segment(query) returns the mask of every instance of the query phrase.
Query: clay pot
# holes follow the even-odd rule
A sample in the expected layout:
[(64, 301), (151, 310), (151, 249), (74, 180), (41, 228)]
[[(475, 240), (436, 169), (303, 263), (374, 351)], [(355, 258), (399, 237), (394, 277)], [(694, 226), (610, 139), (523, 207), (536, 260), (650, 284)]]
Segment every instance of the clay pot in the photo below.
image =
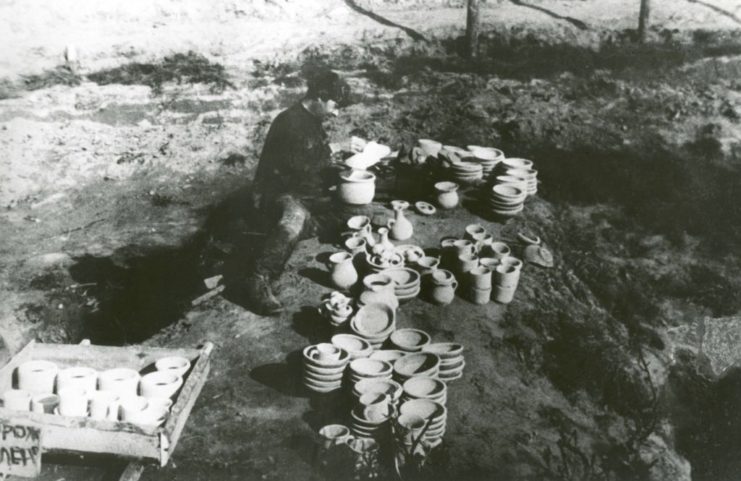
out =
[(439, 267), (440, 262), (440, 258), (428, 256), (420, 257), (416, 262), (416, 266), (421, 275), (422, 274), (431, 273)]
[(354, 255), (364, 253), (366, 252), (367, 240), (363, 237), (353, 236), (345, 240), (344, 245), (346, 249)]
[(501, 261), (500, 259), (492, 257), (481, 257), (479, 260), (479, 265), (483, 267), (485, 267), (493, 271), (500, 265)]
[(119, 399), (120, 405), (119, 409), (120, 419), (123, 421), (130, 422), (134, 422), (138, 413), (145, 410), (148, 405), (148, 399), (141, 396), (126, 396)]
[(431, 290), (430, 297), (432, 301), (440, 305), (447, 304), (453, 301), (458, 284), (458, 283), (453, 274), (449, 271), (443, 269), (439, 269), (430, 274), (431, 282)]
[(329, 258), (330, 268), (331, 270), (330, 275), (333, 285), (338, 289), (343, 290), (347, 290), (354, 285), (358, 280), (358, 274), (353, 264), (353, 256), (346, 252), (338, 252), (333, 254)]
[(458, 268), (460, 273), (466, 273), (470, 271), (474, 268), (478, 266), (479, 262), (479, 258), (476, 254), (469, 253), (465, 254), (458, 255)]
[(481, 288), (471, 287), (469, 291), (470, 295), (470, 299), (473, 303), (481, 305), (488, 303), (491, 298), (492, 291), (492, 287), (486, 288)]
[(3, 406), (5, 409), (17, 411), (29, 411), (31, 408), (31, 394), (25, 390), (15, 389), (4, 391), (3, 398)]
[(413, 225), (404, 215), (404, 207), (400, 205), (394, 208), (395, 212), (395, 219), (389, 220), (388, 227), (390, 231), (390, 235), (394, 240), (401, 241), (411, 238), (413, 234)]
[(164, 371), (181, 376), (184, 376), (186, 372), (190, 369), (191, 363), (187, 358), (180, 356), (170, 356), (158, 359), (155, 363), (155, 366), (158, 371)]
[(114, 368), (100, 373), (99, 380), (99, 390), (106, 391), (114, 393), (120, 396), (133, 396), (137, 395), (137, 391), (140, 379), (140, 374), (135, 370), (127, 368)]
[(466, 239), (460, 239), (456, 240), (453, 243), (457, 257), (468, 254), (473, 254), (475, 249), (474, 244), (470, 240)]
[(51, 394), (54, 390), (54, 385), (57, 374), (59, 370), (56, 364), (50, 361), (38, 360), (31, 360), (20, 365), (17, 372), (18, 376), (18, 385), (19, 389), (26, 391), (32, 395), (45, 394)]
[(475, 288), (482, 289), (491, 289), (492, 285), (492, 270), (487, 267), (479, 265), (475, 267), (469, 271), (470, 281), (469, 285)]
[(59, 401), (58, 395), (54, 394), (40, 394), (33, 397), (31, 401), (31, 411), (37, 413), (53, 414), (58, 407)]
[(359, 304), (366, 305), (376, 303), (381, 303), (387, 305), (394, 310), (398, 308), (399, 302), (395, 294), (395, 283), (391, 278), (383, 274), (370, 274), (363, 279), (363, 283), (366, 289), (361, 295), (359, 299)]
[(369, 172), (361, 170), (354, 170), (340, 175), (340, 183), (337, 190), (340, 200), (346, 204), (357, 205), (369, 204), (373, 200), (375, 193), (375, 182), (376, 176)]
[(501, 264), (507, 266), (511, 267), (518, 271), (522, 269), (523, 265), (522, 261), (514, 257), (509, 256), (501, 259)]
[(453, 182), (443, 181), (445, 182), (439, 182), (434, 185), (437, 193), (437, 202), (440, 207), (446, 209), (450, 209), (454, 208), (458, 205), (460, 200), (458, 192), (459, 185)]

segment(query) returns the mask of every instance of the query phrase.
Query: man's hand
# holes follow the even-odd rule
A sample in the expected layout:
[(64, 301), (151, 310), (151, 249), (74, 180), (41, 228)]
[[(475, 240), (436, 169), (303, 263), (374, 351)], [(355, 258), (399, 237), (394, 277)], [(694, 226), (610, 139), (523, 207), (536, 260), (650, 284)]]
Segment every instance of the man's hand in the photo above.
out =
[(367, 144), (366, 140), (356, 136), (352, 136), (350, 140), (350, 146), (349, 151), (356, 153), (362, 152), (365, 148)]

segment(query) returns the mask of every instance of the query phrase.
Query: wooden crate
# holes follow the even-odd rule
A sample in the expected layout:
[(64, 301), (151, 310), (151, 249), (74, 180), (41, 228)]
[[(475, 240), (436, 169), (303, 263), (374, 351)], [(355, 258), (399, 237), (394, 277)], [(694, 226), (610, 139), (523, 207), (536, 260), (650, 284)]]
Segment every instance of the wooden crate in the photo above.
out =
[(128, 367), (141, 372), (151, 368), (157, 359), (168, 356), (182, 356), (189, 359), (192, 366), (174, 403), (166, 423), (160, 427), (142, 427), (129, 423), (26, 412), (11, 411), (0, 407), (0, 417), (20, 423), (36, 424), (43, 429), (43, 451), (82, 453), (97, 453), (117, 455), (132, 458), (157, 460), (161, 466), (166, 465), (176, 445), (193, 406), (207, 378), (210, 366), (210, 354), (214, 346), (209, 342), (201, 349), (176, 349), (141, 346), (114, 347), (108, 346), (57, 344), (49, 344), (30, 342), (0, 370), (0, 393), (17, 386), (17, 366), (29, 360), (42, 359), (57, 363), (60, 367), (87, 366), (100, 371), (117, 367)]

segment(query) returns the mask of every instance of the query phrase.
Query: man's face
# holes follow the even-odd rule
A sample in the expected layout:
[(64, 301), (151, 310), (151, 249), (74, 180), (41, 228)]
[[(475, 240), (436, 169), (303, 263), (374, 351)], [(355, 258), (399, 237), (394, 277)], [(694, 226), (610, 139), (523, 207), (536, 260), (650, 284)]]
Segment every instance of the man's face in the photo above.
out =
[(325, 101), (319, 98), (319, 103), (321, 107), (321, 117), (325, 119), (332, 116), (337, 116), (339, 112), (338, 111), (337, 103), (332, 99)]

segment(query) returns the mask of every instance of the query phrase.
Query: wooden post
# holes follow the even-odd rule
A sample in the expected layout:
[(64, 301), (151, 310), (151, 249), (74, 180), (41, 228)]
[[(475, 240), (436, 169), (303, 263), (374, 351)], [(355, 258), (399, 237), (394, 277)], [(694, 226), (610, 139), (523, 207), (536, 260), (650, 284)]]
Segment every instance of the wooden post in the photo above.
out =
[(467, 53), (468, 58), (475, 58), (478, 54), (479, 21), (479, 0), (468, 0), (467, 5), (466, 43)]
[(638, 37), (640, 43), (643, 44), (646, 42), (647, 32), (649, 26), (650, 8), (650, 0), (641, 0), (639, 16)]

